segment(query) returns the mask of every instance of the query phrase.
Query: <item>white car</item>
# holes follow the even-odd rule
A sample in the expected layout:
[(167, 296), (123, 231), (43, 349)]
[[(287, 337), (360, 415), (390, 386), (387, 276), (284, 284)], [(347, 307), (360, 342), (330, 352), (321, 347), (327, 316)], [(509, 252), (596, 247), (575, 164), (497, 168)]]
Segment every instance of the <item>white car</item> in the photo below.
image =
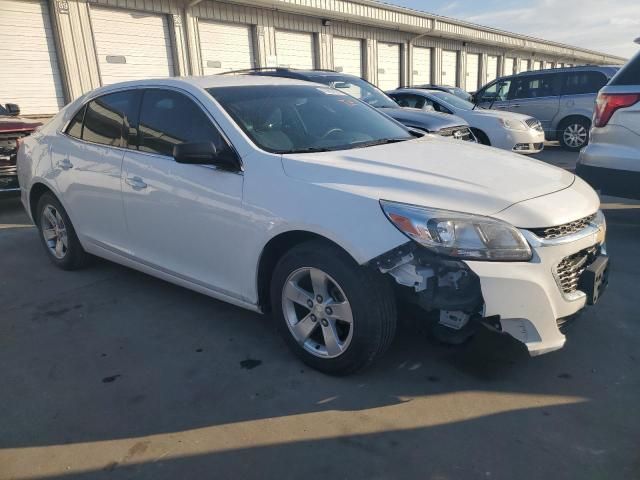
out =
[(403, 88), (386, 93), (402, 106), (426, 109), (459, 116), (469, 124), (474, 134), (480, 143), (523, 154), (531, 154), (538, 153), (544, 149), (544, 131), (540, 122), (536, 119), (529, 116), (511, 112), (486, 109), (446, 92), (436, 90)]
[(271, 312), (290, 347), (308, 364), (327, 373), (346, 374), (367, 366), (391, 344), (396, 328), (396, 306), (401, 302), (413, 303), (444, 340), (459, 341), (483, 325), (517, 338), (535, 355), (561, 348), (566, 342), (559, 325), (589, 303), (594, 303), (606, 284), (605, 223), (596, 193), (585, 183), (567, 171), (476, 144), (455, 142), (410, 130), (364, 103), (328, 86), (281, 78), (216, 76), (137, 81), (102, 87), (76, 100), (20, 145), (18, 165), (22, 202), (36, 224), (48, 257), (59, 267), (70, 270), (84, 266), (90, 253), (257, 312)]

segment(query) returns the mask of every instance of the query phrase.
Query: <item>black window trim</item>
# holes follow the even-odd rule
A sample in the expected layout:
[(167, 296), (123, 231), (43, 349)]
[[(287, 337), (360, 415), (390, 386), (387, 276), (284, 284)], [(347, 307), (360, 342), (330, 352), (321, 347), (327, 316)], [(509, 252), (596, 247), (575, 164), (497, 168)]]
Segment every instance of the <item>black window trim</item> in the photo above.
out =
[[(169, 158), (175, 162), (174, 158), (169, 156), (125, 147), (107, 145), (94, 142), (75, 137), (67, 133), (69, 127), (74, 118), (83, 108), (86, 114), (86, 108), (89, 103), (103, 96), (115, 93), (120, 93), (128, 91), (142, 90), (139, 104), (138, 121), (139, 122), (143, 99), (145, 90), (155, 89), (166, 90), (170, 90), (184, 95), (195, 103), (212, 123), (238, 161), (239, 169), (235, 171), (220, 169), (214, 165), (202, 164), (198, 166), (215, 170), (243, 175), (244, 173), (244, 162), (231, 141), (224, 131), (219, 125), (202, 103), (189, 92), (183, 89), (174, 86), (166, 85), (139, 85), (123, 87), (104, 92), (87, 97), (81, 107), (76, 110), (67, 122), (65, 122), (59, 132), (69, 138), (81, 142), (106, 148), (112, 148), (129, 152), (134, 152), (163, 159)], [(138, 144), (139, 142), (139, 129), (137, 124), (135, 129), (138, 130)], [(84, 113), (83, 116), (83, 121), (82, 132), (84, 129)]]
[(585, 93), (565, 93), (566, 83), (567, 76), (578, 73), (591, 73), (598, 74), (604, 77), (605, 81), (600, 89), (604, 87), (610, 81), (611, 77), (608, 77), (604, 72), (595, 69), (593, 70), (584, 69), (584, 70), (575, 71), (575, 72), (570, 71), (564, 72), (560, 72), (562, 78), (560, 86), (560, 92), (559, 96), (572, 96), (591, 95), (589, 96), (597, 95), (598, 91)]

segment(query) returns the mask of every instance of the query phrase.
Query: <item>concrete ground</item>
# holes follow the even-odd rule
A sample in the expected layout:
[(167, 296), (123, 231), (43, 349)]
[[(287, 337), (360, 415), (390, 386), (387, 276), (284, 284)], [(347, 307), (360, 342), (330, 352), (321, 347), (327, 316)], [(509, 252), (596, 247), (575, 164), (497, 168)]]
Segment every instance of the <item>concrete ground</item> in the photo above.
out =
[[(90, 269), (69, 273), (55, 269), (46, 258), (36, 233), (15, 198), (0, 200), (0, 479), (142, 478), (283, 479), (520, 479), (640, 479), (640, 369), (638, 300), (640, 280), (640, 203), (607, 198), (605, 205), (609, 226), (608, 246), (613, 262), (610, 289), (598, 305), (590, 309), (570, 328), (566, 349), (541, 357), (530, 359), (516, 341), (486, 331), (462, 348), (447, 348), (428, 340), (412, 326), (403, 328), (389, 353), (368, 372), (347, 378), (331, 378), (305, 368), (288, 351), (265, 318), (101, 260)], [(538, 157), (570, 169), (577, 156), (552, 147)]]

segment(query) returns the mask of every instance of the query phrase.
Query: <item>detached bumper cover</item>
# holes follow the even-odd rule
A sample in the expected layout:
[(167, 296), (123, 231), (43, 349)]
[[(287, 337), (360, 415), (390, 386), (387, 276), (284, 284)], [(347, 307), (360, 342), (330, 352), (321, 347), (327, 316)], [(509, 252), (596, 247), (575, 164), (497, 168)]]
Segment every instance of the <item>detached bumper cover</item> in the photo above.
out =
[(510, 262), (500, 263), (467, 261), (468, 266), (480, 279), (482, 293), (485, 303), (484, 315), (488, 317), (496, 315), (500, 317), (501, 329), (526, 345), (532, 356), (539, 355), (562, 348), (566, 340), (559, 326), (566, 317), (573, 316), (587, 304), (587, 294), (578, 290), (569, 294), (563, 291), (555, 274), (556, 268), (566, 257), (599, 244), (603, 240), (602, 234), (597, 231), (590, 231), (576, 240), (565, 242), (551, 242), (534, 246), (534, 258), (529, 262)]

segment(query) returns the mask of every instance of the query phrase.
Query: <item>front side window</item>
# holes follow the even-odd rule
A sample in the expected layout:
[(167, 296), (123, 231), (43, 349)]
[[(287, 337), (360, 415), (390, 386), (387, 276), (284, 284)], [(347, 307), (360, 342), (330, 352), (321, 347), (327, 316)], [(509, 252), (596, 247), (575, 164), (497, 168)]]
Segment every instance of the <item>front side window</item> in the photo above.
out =
[(480, 93), (480, 98), (477, 99), (479, 103), (485, 102), (506, 101), (508, 98), (511, 86), (512, 81), (510, 79), (506, 79), (493, 83)]
[(226, 143), (217, 129), (201, 108), (185, 95), (171, 90), (150, 89), (145, 91), (142, 102), (139, 125), (140, 137), (139, 150), (166, 156), (173, 156), (173, 146), (184, 143), (211, 142), (220, 150), (227, 148)]
[(532, 75), (514, 79), (514, 84), (512, 88), (513, 94), (512, 98), (516, 99), (539, 98), (552, 96), (556, 96), (559, 94), (557, 86), (557, 75), (551, 74), (544, 75)]
[(114, 93), (102, 96), (88, 103), (85, 110), (81, 139), (91, 142), (116, 147), (125, 147), (129, 144), (131, 124), (135, 126), (138, 106), (138, 92), (134, 90)]
[(608, 81), (607, 77), (603, 73), (597, 72), (582, 71), (578, 72), (572, 72), (564, 75), (563, 90), (563, 95), (582, 94), (590, 94), (598, 92)]
[[(434, 91), (429, 93), (444, 103), (456, 108), (463, 110), (473, 110), (475, 105), (453, 94), (446, 92)], [(442, 110), (435, 109), (439, 111), (444, 111)], [(447, 113), (452, 113), (450, 112), (444, 112)]]
[(407, 94), (395, 94), (391, 97), (402, 107), (421, 109), (424, 107), (426, 98), (417, 95)]
[(258, 86), (222, 87), (208, 89), (209, 93), (218, 101), (240, 127), (260, 149), (275, 153), (294, 153), (318, 151), (341, 150), (407, 140), (414, 138), (405, 128), (381, 113), (350, 96), (332, 88), (309, 85), (262, 85)]

